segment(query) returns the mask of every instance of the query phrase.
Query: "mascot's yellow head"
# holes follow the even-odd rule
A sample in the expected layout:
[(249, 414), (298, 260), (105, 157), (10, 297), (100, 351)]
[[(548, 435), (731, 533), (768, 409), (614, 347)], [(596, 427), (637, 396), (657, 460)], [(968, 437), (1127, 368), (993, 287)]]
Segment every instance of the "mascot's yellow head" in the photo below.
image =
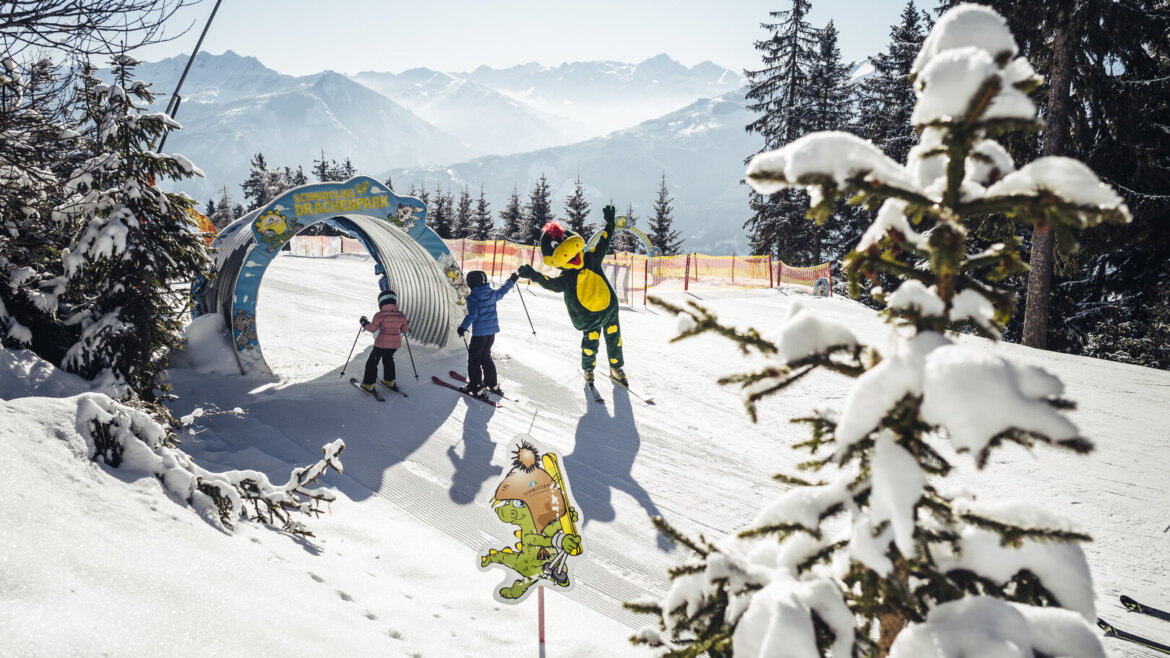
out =
[(552, 221), (545, 224), (541, 231), (540, 242), (540, 248), (545, 264), (561, 269), (581, 269), (585, 263), (583, 258), (585, 241), (580, 235), (567, 229), (557, 222)]
[(286, 217), (282, 214), (274, 210), (270, 210), (259, 217), (256, 221), (256, 226), (260, 232), (269, 232), (279, 235), (285, 233), (288, 229), (288, 223)]

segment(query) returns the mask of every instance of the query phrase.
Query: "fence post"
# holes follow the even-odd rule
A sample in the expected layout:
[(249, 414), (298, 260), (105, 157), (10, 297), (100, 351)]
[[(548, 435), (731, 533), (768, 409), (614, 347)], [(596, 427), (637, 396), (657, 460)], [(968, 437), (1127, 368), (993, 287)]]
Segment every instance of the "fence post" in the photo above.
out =
[(461, 248), (460, 265), (460, 270), (463, 271), (464, 269), (466, 250), (466, 236), (462, 240)]
[(691, 255), (688, 253), (686, 256), (686, 261), (684, 273), (684, 291), (689, 290), (689, 283), (690, 261)]
[(648, 273), (649, 255), (644, 262), (644, 284), (643, 289), (644, 295), (643, 304), (645, 308), (647, 302), (648, 284)]
[(496, 261), (499, 251), (499, 239), (493, 241), (493, 256), (491, 270), (491, 277), (494, 279), (496, 271)]
[(778, 260), (777, 277), (777, 288), (782, 284), (783, 272), (784, 264), (782, 260)]
[(768, 259), (769, 285), (769, 289), (774, 287), (773, 281), (773, 277), (772, 258), (770, 252), (768, 255)]
[(731, 283), (735, 284), (734, 283), (735, 266), (736, 260), (736, 255), (734, 251), (733, 252), (731, 264)]

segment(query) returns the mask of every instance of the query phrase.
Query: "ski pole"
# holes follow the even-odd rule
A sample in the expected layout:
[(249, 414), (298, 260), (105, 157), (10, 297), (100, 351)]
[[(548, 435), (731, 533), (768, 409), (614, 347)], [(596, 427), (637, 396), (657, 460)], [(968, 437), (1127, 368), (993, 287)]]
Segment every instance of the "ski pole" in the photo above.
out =
[(418, 375), (417, 370), (415, 366), (411, 349), (408, 337), (403, 333), (403, 338), (406, 344), (412, 367), (416, 381), (419, 379)]
[(535, 329), (523, 298), (523, 296), (519, 288), (517, 286), (516, 290), (521, 300), (525, 313), (530, 325), (533, 335), (536, 335)]
[(355, 340), (353, 346), (351, 346), (351, 350), (341, 371), (340, 377), (344, 377), (346, 367), (348, 367), (348, 364), (352, 356), (352, 354), (356, 346), (356, 343), (361, 334), (365, 327), (359, 327), (358, 333), (355, 337)]

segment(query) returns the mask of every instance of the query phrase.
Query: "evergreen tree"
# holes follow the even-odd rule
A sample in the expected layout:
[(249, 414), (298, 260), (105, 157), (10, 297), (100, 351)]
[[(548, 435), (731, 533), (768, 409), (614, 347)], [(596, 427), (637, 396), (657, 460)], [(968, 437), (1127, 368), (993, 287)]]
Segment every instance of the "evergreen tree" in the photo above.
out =
[(522, 244), (535, 244), (539, 239), (541, 230), (546, 223), (556, 219), (551, 207), (550, 191), (546, 176), (542, 173), (538, 181), (530, 192), (529, 199), (524, 209), (524, 222), (525, 230), (519, 235), (522, 239), (518, 241)]
[(682, 241), (677, 230), (673, 230), (672, 201), (666, 183), (665, 173), (663, 172), (657, 197), (653, 205), (654, 217), (650, 220), (648, 236), (652, 245), (660, 250), (663, 255), (675, 255), (681, 252)]
[[(773, 149), (808, 132), (813, 124), (809, 79), (816, 57), (817, 31), (805, 20), (812, 4), (807, 0), (792, 0), (792, 9), (786, 12), (769, 12), (774, 22), (760, 24), (771, 35), (767, 40), (755, 42), (755, 47), (762, 55), (763, 69), (745, 72), (748, 82), (747, 109), (760, 115), (746, 126), (746, 131), (761, 134), (764, 150)], [(752, 214), (743, 227), (749, 231), (749, 243), (754, 254), (769, 254), (794, 262), (804, 261), (797, 247), (808, 242), (809, 229), (803, 219), (804, 202), (800, 192), (785, 190), (766, 196), (749, 191), (749, 204)]]
[(468, 237), (474, 240), (481, 241), (492, 239), (494, 231), (494, 220), (490, 210), (490, 203), (486, 200), (483, 186), (481, 183), (481, 191), (474, 212), (472, 225), (469, 231)]
[[(814, 186), (812, 217), (827, 217), (839, 197), (858, 195), (863, 203), (881, 206), (875, 222), (845, 262), (852, 283), (884, 271), (901, 283), (883, 302), (902, 330), (883, 354), (862, 344), (848, 327), (797, 308), (772, 343), (757, 332), (721, 325), (715, 316), (694, 302), (686, 309), (655, 300), (662, 307), (687, 317), (683, 337), (714, 331), (769, 359), (762, 371), (723, 378), (743, 386), (753, 420), (759, 400), (783, 391), (818, 367), (856, 378), (841, 410), (819, 409), (798, 420), (811, 428), (811, 439), (795, 447), (813, 455), (799, 468), (820, 473), (820, 481), (783, 474), (776, 478), (792, 488), (765, 507), (752, 527), (723, 542), (692, 541), (658, 518), (657, 526), (698, 554), (700, 559), (672, 572), (673, 588), (659, 605), (627, 604), (631, 608), (659, 616), (662, 633), (640, 632), (637, 642), (671, 643), (679, 655), (772, 654), (794, 646), (817, 656), (919, 655), (944, 646), (946, 655), (1102, 655), (1091, 624), (1094, 594), (1085, 558), (1077, 543), (1090, 539), (1027, 502), (985, 500), (943, 480), (952, 472), (952, 453), (969, 454), (980, 471), (992, 464), (991, 452), (1007, 443), (1044, 444), (1081, 453), (1093, 448), (1062, 412), (1072, 407), (1059, 380), (1035, 366), (1016, 364), (976, 343), (960, 343), (947, 333), (966, 328), (994, 340), (1015, 308), (1014, 296), (993, 283), (1024, 269), (1017, 240), (981, 252), (969, 249), (967, 228), (975, 218), (997, 214), (1050, 225), (1063, 234), (1106, 221), (1127, 221), (1125, 204), (1084, 165), (1062, 158), (1041, 158), (1018, 172), (1004, 148), (988, 136), (1034, 124), (1035, 111), (1023, 101), (1008, 108), (1001, 97), (1023, 99), (1040, 81), (1010, 48), (1011, 32), (986, 9), (963, 5), (940, 19), (939, 27), (951, 21), (965, 34), (959, 44), (940, 37), (917, 64), (921, 139), (904, 167), (854, 135), (820, 132), (751, 161), (747, 178), (764, 194), (783, 186)], [(761, 552), (763, 538), (776, 538), (780, 546)], [(1075, 614), (1044, 614), (1043, 607), (1067, 608)]]
[(526, 240), (528, 232), (524, 223), (524, 213), (517, 188), (515, 186), (504, 210), (499, 211), (502, 222), (501, 228), (497, 238), (508, 241), (524, 244), (528, 244)]
[(167, 389), (157, 378), (166, 369), (169, 353), (182, 346), (186, 290), (173, 288), (173, 281), (191, 281), (209, 265), (201, 236), (193, 228), (187, 212), (193, 202), (186, 196), (162, 192), (155, 184), (165, 178), (188, 178), (198, 171), (186, 158), (152, 153), (152, 144), (179, 125), (164, 115), (141, 111), (154, 100), (148, 84), (133, 81), (133, 69), (139, 62), (123, 54), (112, 61), (113, 85), (101, 85), (89, 68), (82, 79), (82, 150), (85, 159), (73, 173), (60, 211), (77, 219), (81, 227), (64, 259), (72, 305), (67, 323), (80, 326), (80, 339), (70, 347), (63, 362), (65, 368), (90, 379), (105, 371), (144, 400), (155, 400), (156, 389)]
[(566, 199), (564, 208), (566, 224), (569, 229), (581, 235), (587, 239), (596, 228), (586, 224), (590, 205), (585, 198), (583, 185), (579, 173), (574, 182), (574, 190)]
[(332, 162), (327, 159), (323, 148), (320, 149), (320, 160), (314, 160), (311, 172), (317, 182), (327, 182), (332, 180), (332, 176), (331, 172), (336, 163)]
[(901, 22), (891, 28), (890, 41), (885, 51), (868, 59), (874, 72), (861, 82), (858, 122), (854, 129), (855, 133), (871, 141), (891, 158), (900, 163), (905, 162), (911, 148), (917, 139), (910, 118), (916, 101), (910, 75), (915, 59), (925, 37), (926, 21), (912, 0), (908, 0), (900, 16)]
[(251, 168), (248, 178), (241, 184), (249, 211), (265, 206), (285, 191), (290, 189), (290, 183), (279, 170), (269, 169), (263, 154), (258, 153), (251, 161)]
[(453, 237), (452, 230), (454, 221), (452, 196), (449, 189), (445, 194), (439, 185), (434, 194), (428, 216), (428, 225), (440, 238), (449, 239)]
[(9, 348), (29, 348), (52, 363), (58, 363), (73, 340), (73, 331), (56, 320), (59, 303), (66, 281), (61, 263), (61, 250), (67, 246), (71, 226), (55, 220), (52, 215), (62, 177), (62, 165), (68, 163), (75, 133), (66, 125), (54, 64), (46, 59), (21, 68), (10, 56), (0, 62), (4, 69), (0, 82), (0, 345)]
[(458, 202), (456, 206), (452, 230), (452, 238), (466, 238), (471, 230), (473, 219), (472, 199), (466, 185), (461, 190)]
[(308, 179), (301, 165), (298, 165), (296, 170), (287, 176), (288, 183), (291, 188), (299, 187), (308, 184)]
[(235, 203), (227, 186), (222, 186), (220, 192), (220, 196), (213, 213), (207, 215), (217, 230), (221, 230), (244, 214), (242, 207)]
[(342, 164), (338, 168), (338, 181), (344, 181), (355, 176), (357, 172), (349, 157), (346, 157)]
[[(856, 105), (855, 86), (850, 80), (851, 66), (842, 62), (836, 26), (831, 20), (819, 35), (817, 52), (809, 77), (809, 92), (812, 111), (812, 129), (817, 131), (836, 130), (848, 130), (852, 123)], [(834, 214), (835, 221), (808, 226), (811, 240), (806, 244), (807, 264), (818, 264), (827, 261), (837, 262), (859, 239), (869, 220), (857, 207), (841, 203)]]

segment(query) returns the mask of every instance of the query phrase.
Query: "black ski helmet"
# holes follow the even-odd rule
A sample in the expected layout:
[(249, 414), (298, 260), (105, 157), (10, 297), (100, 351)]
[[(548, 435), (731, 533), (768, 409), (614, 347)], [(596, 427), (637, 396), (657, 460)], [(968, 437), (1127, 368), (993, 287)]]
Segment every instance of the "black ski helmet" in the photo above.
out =
[(385, 290), (378, 294), (378, 303), (379, 307), (388, 304), (397, 304), (397, 296), (395, 292), (391, 290)]
[(470, 288), (475, 288), (486, 283), (487, 281), (487, 277), (486, 273), (480, 270), (473, 270), (466, 275), (466, 282)]

